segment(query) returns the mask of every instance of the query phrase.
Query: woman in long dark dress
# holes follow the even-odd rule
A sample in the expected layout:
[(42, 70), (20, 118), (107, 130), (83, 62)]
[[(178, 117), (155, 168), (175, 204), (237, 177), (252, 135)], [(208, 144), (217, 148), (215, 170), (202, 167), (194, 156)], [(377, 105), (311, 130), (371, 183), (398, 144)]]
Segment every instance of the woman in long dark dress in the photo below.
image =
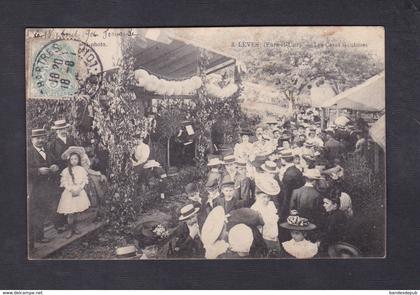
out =
[(323, 206), (326, 212), (324, 223), (321, 230), (321, 250), (325, 254), (329, 246), (335, 244), (335, 243), (344, 241), (346, 239), (347, 227), (347, 218), (344, 211), (340, 210), (340, 198), (335, 195), (334, 191), (333, 189), (329, 196), (323, 198)]

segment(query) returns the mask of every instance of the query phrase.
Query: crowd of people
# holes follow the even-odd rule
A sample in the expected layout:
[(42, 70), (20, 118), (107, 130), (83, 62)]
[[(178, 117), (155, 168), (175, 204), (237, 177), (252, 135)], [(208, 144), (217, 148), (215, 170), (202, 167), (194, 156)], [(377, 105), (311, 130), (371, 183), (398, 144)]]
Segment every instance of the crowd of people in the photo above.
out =
[(95, 154), (94, 145), (91, 144), (85, 147), (77, 146), (75, 140), (68, 132), (70, 125), (64, 120), (57, 120), (52, 127), (55, 137), (48, 141), (48, 133), (46, 129), (31, 129), (30, 142), (27, 150), (28, 180), (28, 222), (29, 250), (33, 251), (36, 243), (48, 243), (51, 239), (44, 234), (47, 223), (51, 223), (58, 233), (66, 232), (65, 237), (69, 239), (76, 234), (80, 234), (80, 230), (77, 225), (78, 215), (92, 207), (98, 209), (106, 186), (106, 177), (99, 171), (98, 164), (99, 160)]
[[(152, 245), (165, 245), (159, 257), (188, 258), (229, 258), (250, 257), (254, 258), (275, 257), (307, 258), (333, 256), (361, 256), (357, 247), (348, 243), (346, 237), (348, 225), (354, 215), (350, 196), (344, 191), (343, 180), (345, 172), (341, 162), (349, 154), (358, 154), (363, 157), (367, 150), (366, 129), (363, 124), (352, 124), (348, 118), (342, 117), (322, 131), (319, 114), (316, 109), (305, 109), (290, 119), (273, 119), (265, 121), (254, 129), (248, 126), (242, 126), (239, 132), (239, 140), (235, 145), (224, 148), (222, 153), (208, 155), (208, 173), (203, 187), (193, 182), (186, 185), (185, 190), (189, 202), (181, 209), (178, 226), (169, 232), (160, 222), (144, 223), (135, 234), (136, 239), (143, 250)], [(107, 178), (98, 170), (98, 160), (93, 146), (76, 146), (75, 141), (68, 133), (69, 124), (64, 120), (54, 121), (55, 138), (48, 140), (46, 129), (32, 129), (28, 151), (29, 248), (33, 251), (35, 243), (47, 243), (51, 240), (45, 236), (45, 225), (49, 222), (53, 224), (57, 232), (66, 232), (65, 237), (69, 238), (80, 233), (77, 223), (79, 214), (92, 207), (99, 208)], [(139, 177), (141, 192), (147, 189), (149, 174), (153, 173), (162, 182), (168, 175), (158, 162), (150, 159), (150, 147), (144, 141), (148, 134), (143, 132), (137, 135), (137, 144), (131, 155), (132, 167)], [(161, 199), (165, 192), (162, 188)]]
[[(223, 154), (215, 155), (208, 155), (208, 171), (204, 193), (200, 188), (198, 183), (189, 183), (185, 189), (189, 201), (181, 210), (179, 220), (181, 224), (170, 234), (166, 233), (164, 241), (170, 241), (165, 253), (168, 257), (201, 258), (213, 259), (218, 258), (280, 258), (353, 257), (362, 255), (356, 245), (349, 244), (347, 239), (348, 225), (353, 217), (353, 210), (350, 196), (343, 189), (343, 178), (346, 172), (342, 166), (343, 159), (350, 153), (363, 156), (367, 149), (366, 130), (360, 125), (351, 123), (347, 117), (339, 118), (322, 131), (319, 115), (315, 108), (300, 111), (293, 119), (268, 120), (253, 130), (243, 125), (239, 133), (240, 139), (234, 147), (225, 149)], [(141, 243), (145, 237), (141, 234), (136, 238)], [(153, 234), (154, 226), (147, 229)]]

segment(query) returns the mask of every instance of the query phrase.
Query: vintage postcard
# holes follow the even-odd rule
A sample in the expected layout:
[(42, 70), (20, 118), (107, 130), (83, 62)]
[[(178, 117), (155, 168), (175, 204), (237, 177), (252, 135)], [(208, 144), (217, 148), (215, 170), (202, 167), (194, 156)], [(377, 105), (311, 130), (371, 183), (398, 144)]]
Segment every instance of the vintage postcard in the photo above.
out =
[(344, 27), (225, 27), (203, 28), (37, 28), (26, 30), (27, 207), (28, 225), (28, 259), (131, 259), (309, 259), (384, 258), (386, 253), (385, 96), (384, 27)]

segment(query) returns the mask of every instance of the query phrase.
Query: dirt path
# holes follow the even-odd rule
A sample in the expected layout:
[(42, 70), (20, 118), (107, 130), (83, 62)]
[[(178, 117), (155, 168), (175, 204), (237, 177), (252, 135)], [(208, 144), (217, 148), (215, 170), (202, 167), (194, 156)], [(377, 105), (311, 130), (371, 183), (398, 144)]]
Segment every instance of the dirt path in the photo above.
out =
[[(115, 248), (121, 246), (127, 241), (126, 237), (112, 235), (108, 232), (106, 226), (96, 232), (91, 234), (76, 241), (49, 256), (48, 259), (75, 259), (82, 260), (103, 259), (107, 260), (111, 259), (115, 259)], [(149, 208), (139, 215), (134, 225), (151, 220), (157, 220), (168, 225), (169, 227), (173, 227), (177, 224), (177, 220), (179, 209), (187, 202), (186, 198), (180, 195), (173, 196), (169, 196), (165, 199), (158, 202), (152, 207)]]

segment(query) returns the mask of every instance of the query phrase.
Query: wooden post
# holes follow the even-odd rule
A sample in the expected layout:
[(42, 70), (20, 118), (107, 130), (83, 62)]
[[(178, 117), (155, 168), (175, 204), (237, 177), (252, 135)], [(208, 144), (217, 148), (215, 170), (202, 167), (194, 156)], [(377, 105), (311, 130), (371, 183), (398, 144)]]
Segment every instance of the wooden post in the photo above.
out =
[(326, 118), (325, 113), (326, 112), (325, 108), (321, 108), (321, 130), (324, 130), (325, 128), (325, 116)]
[(170, 141), (171, 137), (169, 137), (167, 141), (167, 163), (169, 169), (170, 166)]
[(379, 151), (380, 153), (379, 148), (380, 148), (378, 144), (375, 143), (374, 146), (374, 170), (375, 174), (379, 172)]

